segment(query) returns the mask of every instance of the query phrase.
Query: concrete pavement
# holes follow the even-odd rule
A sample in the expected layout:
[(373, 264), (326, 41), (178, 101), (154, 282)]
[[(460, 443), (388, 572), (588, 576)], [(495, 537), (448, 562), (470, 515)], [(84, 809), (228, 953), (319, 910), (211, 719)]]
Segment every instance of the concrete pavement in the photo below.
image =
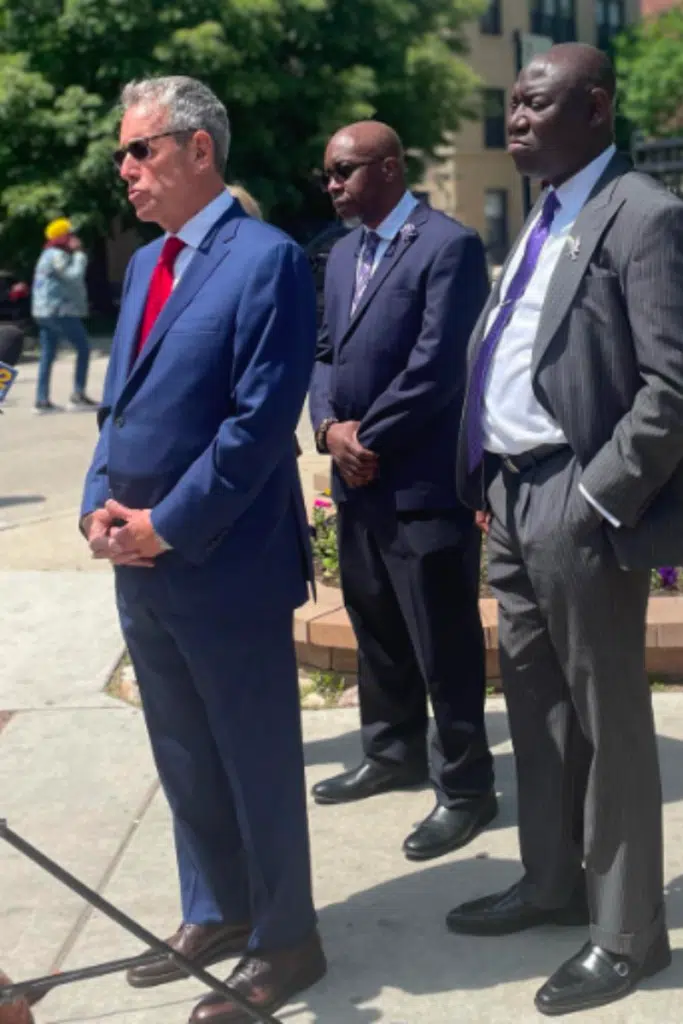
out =
[[(81, 479), (94, 439), (94, 422), (86, 415), (31, 418), (33, 368), (28, 366), (0, 423), (0, 452), (5, 470), (0, 487), (0, 651), (0, 711), (16, 712), (0, 732), (0, 813), (16, 830), (149, 927), (164, 935), (175, 929), (179, 916), (168, 812), (156, 780), (140, 713), (102, 694), (102, 685), (120, 648), (108, 570), (90, 560), (74, 527)], [(429, 791), (394, 794), (351, 807), (310, 807), (316, 896), (331, 971), (325, 980), (279, 1017), (302, 1024), (454, 1024), (498, 1024), (538, 1022), (532, 1003), (535, 987), (585, 940), (583, 930), (549, 928), (499, 940), (457, 938), (444, 931), (444, 913), (457, 902), (512, 883), (518, 875), (513, 764), (503, 703), (495, 698), (489, 702), (489, 722), (502, 812), (493, 827), (463, 851), (426, 865), (409, 864), (400, 853), (402, 838), (432, 806)], [(137, 943), (8, 847), (0, 845), (0, 966), (17, 978), (138, 952)], [(679, 990), (683, 982), (683, 693), (655, 696), (666, 801), (666, 875), (675, 964), (626, 1002), (574, 1018), (587, 1024), (678, 1024), (681, 1018)], [(120, 975), (54, 990), (36, 1010), (37, 1024), (69, 1024), (111, 1021), (123, 1024), (183, 1024), (201, 989), (191, 981), (141, 993), (128, 988)], [(339, 710), (304, 713), (308, 783), (354, 763), (358, 757), (357, 712)], [(55, 398), (67, 395), (71, 367), (65, 361), (57, 367)], [(92, 391), (97, 396), (105, 362), (94, 362)], [(316, 460), (302, 429), (307, 461)]]

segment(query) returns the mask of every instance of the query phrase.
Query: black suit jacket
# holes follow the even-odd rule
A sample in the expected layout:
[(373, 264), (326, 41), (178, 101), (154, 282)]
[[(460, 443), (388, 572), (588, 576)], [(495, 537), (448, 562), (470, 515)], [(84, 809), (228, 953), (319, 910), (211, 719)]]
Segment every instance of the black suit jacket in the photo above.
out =
[(309, 403), (314, 429), (327, 417), (360, 421), (359, 441), (380, 456), (379, 479), (374, 483), (358, 490), (350, 490), (335, 470), (333, 477), (333, 497), (338, 501), (375, 499), (391, 503), (400, 511), (462, 507), (464, 518), (472, 518), (459, 503), (455, 483), (455, 454), (464, 387), (467, 342), (488, 294), (489, 286), (483, 245), (478, 234), (425, 204), (418, 205), (380, 262), (353, 317), (350, 311), (363, 228), (356, 229), (335, 245), (328, 260), (325, 288), (325, 323), (320, 335)]

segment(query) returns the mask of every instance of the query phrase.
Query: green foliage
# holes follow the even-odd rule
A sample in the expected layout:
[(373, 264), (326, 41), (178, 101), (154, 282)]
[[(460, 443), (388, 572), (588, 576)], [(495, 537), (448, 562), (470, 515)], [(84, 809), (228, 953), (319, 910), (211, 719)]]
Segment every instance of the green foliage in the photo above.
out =
[(314, 691), (321, 696), (329, 703), (334, 703), (339, 698), (346, 688), (346, 681), (344, 676), (337, 672), (331, 671), (316, 670), (311, 673), (311, 679), (314, 685)]
[(632, 31), (616, 42), (616, 61), (622, 112), (639, 129), (649, 136), (663, 136), (681, 133), (682, 126), (681, 115), (683, 111), (683, 6), (675, 6), (658, 17), (645, 19)]
[(326, 503), (314, 505), (313, 514), (313, 525), (315, 532), (312, 545), (314, 558), (318, 573), (324, 583), (337, 585), (339, 581), (339, 561), (337, 539), (336, 517), (329, 512), (330, 503)]
[[(475, 107), (477, 79), (461, 58), (465, 51), (463, 25), (482, 11), (481, 0), (106, 0), (0, 0), (0, 262), (33, 262), (45, 219), (68, 211), (88, 237), (102, 236), (117, 214), (132, 224), (132, 217), (109, 159), (116, 130), (115, 106), (121, 86), (132, 78), (173, 73), (194, 75), (206, 81), (229, 106), (235, 141), (229, 175), (255, 192), (271, 219), (288, 228), (298, 219), (330, 215), (329, 204), (312, 186), (312, 171), (320, 165), (326, 138), (344, 122), (375, 115), (395, 125), (409, 147), (428, 157)], [(411, 158), (414, 174), (420, 171), (420, 159)]]

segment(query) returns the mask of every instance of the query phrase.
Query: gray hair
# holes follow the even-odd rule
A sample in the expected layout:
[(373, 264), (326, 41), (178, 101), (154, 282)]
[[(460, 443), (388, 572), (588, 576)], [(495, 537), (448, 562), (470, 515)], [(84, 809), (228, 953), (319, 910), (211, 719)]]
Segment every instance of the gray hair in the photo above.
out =
[(121, 105), (124, 111), (137, 106), (161, 106), (168, 110), (168, 128), (175, 131), (202, 130), (209, 134), (213, 142), (216, 168), (222, 173), (227, 162), (230, 144), (230, 125), (226, 108), (208, 87), (196, 79), (185, 76), (167, 76), (131, 82), (124, 87), (121, 96)]

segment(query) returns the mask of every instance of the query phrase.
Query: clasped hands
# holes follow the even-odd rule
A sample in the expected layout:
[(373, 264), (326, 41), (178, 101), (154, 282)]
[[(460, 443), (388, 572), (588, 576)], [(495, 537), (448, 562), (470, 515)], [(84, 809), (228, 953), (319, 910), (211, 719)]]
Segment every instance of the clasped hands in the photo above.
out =
[(146, 568), (154, 566), (156, 557), (166, 550), (166, 546), (154, 529), (151, 520), (151, 509), (132, 509), (114, 500), (108, 500), (103, 508), (95, 510), (84, 522), (84, 530), (94, 559), (108, 559), (113, 565)]
[(362, 487), (372, 482), (377, 477), (379, 462), (377, 454), (363, 447), (358, 440), (359, 420), (332, 424), (327, 431), (326, 439), (327, 447), (345, 483), (352, 488)]

